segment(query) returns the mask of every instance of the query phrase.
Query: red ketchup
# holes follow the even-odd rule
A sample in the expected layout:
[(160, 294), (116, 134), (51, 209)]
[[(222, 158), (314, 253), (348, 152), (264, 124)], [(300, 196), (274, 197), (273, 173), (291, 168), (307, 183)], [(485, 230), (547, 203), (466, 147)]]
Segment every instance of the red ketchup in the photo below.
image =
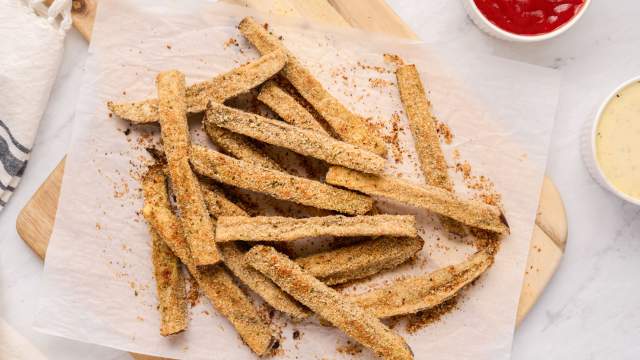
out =
[(537, 35), (551, 32), (570, 21), (579, 11), (584, 4), (585, 0), (474, 0), (475, 4), (484, 16), (495, 25), (504, 30), (515, 34), (524, 35)]

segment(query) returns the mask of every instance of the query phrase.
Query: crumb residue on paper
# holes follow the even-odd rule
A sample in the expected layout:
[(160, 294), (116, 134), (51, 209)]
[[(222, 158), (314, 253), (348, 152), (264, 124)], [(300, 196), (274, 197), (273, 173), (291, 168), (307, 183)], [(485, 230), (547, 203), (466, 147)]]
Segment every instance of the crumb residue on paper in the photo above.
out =
[(399, 133), (401, 130), (400, 117), (398, 112), (394, 112), (391, 117), (390, 121), (391, 125), (391, 132), (387, 135), (383, 135), (383, 139), (387, 144), (391, 145), (392, 152), (393, 158), (396, 164), (402, 162), (403, 157), (404, 153), (400, 145), (399, 138)]
[(391, 81), (379, 78), (369, 78), (368, 80), (371, 87), (374, 88), (382, 88), (390, 86), (393, 84)]
[(230, 37), (230, 38), (226, 40), (224, 44), (224, 48), (226, 48), (230, 46), (234, 46), (239, 47), (239, 43), (238, 42), (234, 37)]
[(454, 136), (453, 132), (450, 129), (446, 123), (439, 121), (437, 121), (436, 126), (436, 130), (439, 136), (445, 143), (449, 145), (452, 143)]
[(349, 355), (354, 356), (359, 354), (363, 352), (363, 348), (360, 344), (350, 341), (352, 340), (347, 340), (347, 343), (343, 345), (337, 346), (336, 351), (340, 353)]
[(457, 296), (432, 308), (407, 317), (406, 331), (411, 334), (413, 334), (422, 329), (436, 322), (441, 320), (443, 316), (457, 308), (458, 298)]
[(393, 64), (397, 66), (405, 65), (403, 60), (399, 55), (386, 53), (382, 55), (385, 62), (386, 63)]
[(491, 205), (500, 206), (502, 198), (500, 193), (497, 192), (495, 188), (495, 184), (487, 177), (483, 175), (477, 176), (472, 173), (472, 168), (468, 161), (458, 161), (455, 165), (456, 172), (460, 173), (462, 175), (465, 185), (468, 189), (475, 190), (477, 194), (473, 197)]

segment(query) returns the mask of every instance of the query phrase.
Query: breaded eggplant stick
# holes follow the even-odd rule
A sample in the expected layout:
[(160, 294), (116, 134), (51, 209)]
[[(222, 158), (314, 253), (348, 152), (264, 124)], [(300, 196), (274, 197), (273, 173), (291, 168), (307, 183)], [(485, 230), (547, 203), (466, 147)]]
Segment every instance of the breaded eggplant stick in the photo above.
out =
[(326, 183), (362, 192), (369, 195), (385, 197), (402, 203), (421, 208), (449, 217), (462, 223), (471, 226), (502, 234), (508, 233), (509, 229), (507, 222), (499, 208), (477, 201), (460, 199), (452, 193), (437, 187), (427, 185), (419, 186), (391, 177), (366, 174), (341, 167), (332, 167), (326, 175)]
[(343, 331), (349, 336), (372, 350), (379, 356), (385, 359), (414, 359), (411, 350), (402, 337), (396, 334), (371, 314), (367, 312), (344, 296), (304, 271), (301, 267), (284, 255), (278, 252), (273, 247), (259, 245), (253, 247), (245, 257), (246, 261), (273, 281), (285, 291), (326, 320)]
[(420, 237), (380, 237), (340, 248), (322, 252), (295, 259), (294, 261), (313, 276), (329, 285), (335, 285), (367, 277), (385, 270), (393, 268), (403, 263), (415, 255), (422, 249), (424, 242)]
[(214, 233), (210, 217), (205, 206), (199, 183), (189, 164), (189, 155), (190, 137), (186, 114), (184, 75), (176, 70), (158, 73), (157, 82), (161, 136), (167, 161), (167, 167), (180, 215), (180, 219), (192, 254), (197, 265), (206, 265), (215, 264), (220, 261), (215, 244), (212, 240), (214, 239)]
[[(224, 263), (242, 282), (261, 297), (270, 305), (275, 309), (289, 315), (294, 321), (300, 321), (306, 318), (310, 315), (309, 311), (274, 284), (271, 280), (267, 278), (259, 272), (248, 265), (243, 259), (244, 253), (237, 243), (229, 242), (231, 243), (218, 244), (218, 249)], [(229, 200), (218, 190), (207, 185), (203, 191), (211, 215), (218, 218), (222, 216), (249, 216), (245, 211)]]
[(262, 317), (249, 298), (237, 285), (225, 269), (220, 265), (198, 267), (194, 260), (180, 227), (180, 223), (171, 210), (163, 207), (145, 206), (143, 214), (147, 220), (185, 265), (196, 280), (200, 288), (216, 309), (220, 313), (227, 318), (238, 332), (245, 343), (258, 355), (264, 355), (270, 350), (275, 342), (275, 338), (268, 324)]
[(216, 230), (216, 242), (224, 242), (241, 240), (246, 241), (291, 241), (309, 237), (328, 236), (344, 237), (349, 236), (417, 236), (415, 217), (411, 215), (377, 215), (369, 216), (365, 215), (350, 217), (339, 215), (304, 218), (294, 218), (274, 216), (245, 217), (241, 216), (225, 216), (218, 218)]
[(215, 125), (260, 141), (285, 148), (301, 154), (322, 160), (334, 165), (339, 165), (369, 173), (379, 174), (384, 171), (385, 159), (371, 152), (348, 143), (340, 141), (317, 131), (304, 129), (287, 123), (231, 108), (221, 104), (211, 103), (206, 112), (205, 124)]
[(305, 129), (318, 131), (327, 134), (326, 130), (322, 126), (305, 107), (301, 105), (298, 101), (288, 93), (277, 85), (273, 80), (268, 80), (262, 87), (258, 95), (257, 99), (266, 105), (276, 113), (283, 120), (288, 123)]
[(381, 156), (386, 156), (386, 146), (378, 130), (370, 126), (365, 119), (351, 112), (324, 88), (320, 82), (309, 72), (291, 52), (286, 49), (280, 41), (252, 18), (246, 16), (239, 25), (239, 30), (258, 50), (262, 55), (279, 50), (285, 52), (287, 56), (287, 62), (281, 72), (306, 100), (310, 103), (335, 131), (341, 139), (352, 144), (373, 152)]
[(267, 303), (275, 309), (288, 315), (295, 321), (301, 321), (309, 317), (310, 313), (306, 308), (277, 286), (269, 279), (246, 263), (244, 259), (244, 251), (242, 251), (237, 243), (227, 243), (219, 245), (219, 250), (224, 262), (231, 271), (248, 287), (261, 297)]
[[(166, 336), (178, 333), (186, 329), (188, 322), (188, 316), (185, 285), (185, 281), (179, 259), (171, 250), (155, 230), (150, 227), (149, 231), (152, 238), (152, 261), (154, 269), (154, 273), (161, 317), (160, 334)], [(156, 206), (170, 206), (166, 191), (157, 191), (165, 188), (165, 179), (162, 166), (151, 166), (145, 175), (142, 182), (145, 204)]]
[(244, 210), (233, 202), (227, 199), (222, 190), (213, 184), (202, 184), (202, 191), (207, 208), (210, 214), (215, 217), (224, 216), (249, 216)]
[[(396, 71), (396, 76), (401, 99), (409, 121), (410, 128), (414, 138), (421, 169), (428, 185), (442, 188), (448, 191), (453, 191), (453, 184), (449, 177), (445, 158), (441, 148), (436, 126), (436, 120), (431, 111), (431, 104), (427, 96), (418, 72), (416, 66), (412, 64), (399, 66)], [(440, 216), (440, 221), (449, 232), (460, 235), (466, 235), (464, 226), (458, 222), (444, 216)]]
[[(209, 101), (222, 102), (230, 98), (245, 92), (261, 84), (280, 71), (284, 65), (287, 57), (285, 53), (276, 51), (265, 55), (256, 60), (215, 77), (211, 80), (197, 83), (190, 86), (186, 89), (187, 103), (187, 112), (195, 113), (204, 111)], [(159, 121), (158, 104), (158, 99), (148, 99), (143, 101), (128, 103), (121, 103), (107, 102), (107, 106), (112, 113), (124, 119), (137, 123), (146, 123)]]
[(248, 190), (264, 193), (279, 199), (328, 210), (333, 210), (353, 215), (364, 214), (372, 208), (372, 201), (369, 197), (349, 191), (336, 188), (319, 182), (290, 175), (283, 172), (268, 169), (235, 159), (201, 146), (194, 145), (191, 149), (191, 162), (195, 171), (200, 174), (229, 185)]
[(407, 278), (375, 290), (360, 295), (352, 296), (350, 299), (379, 318), (385, 318), (393, 316), (411, 314), (432, 308), (455, 296), (464, 287), (479, 277), (493, 262), (493, 258), (488, 250), (481, 250), (464, 262), (443, 268), (428, 274)]
[(220, 127), (210, 122), (202, 121), (205, 131), (214, 144), (220, 148), (223, 152), (236, 158), (247, 162), (256, 165), (279, 171), (284, 171), (281, 166), (261, 150), (257, 148), (251, 143), (250, 139), (242, 135), (234, 133), (226, 129)]

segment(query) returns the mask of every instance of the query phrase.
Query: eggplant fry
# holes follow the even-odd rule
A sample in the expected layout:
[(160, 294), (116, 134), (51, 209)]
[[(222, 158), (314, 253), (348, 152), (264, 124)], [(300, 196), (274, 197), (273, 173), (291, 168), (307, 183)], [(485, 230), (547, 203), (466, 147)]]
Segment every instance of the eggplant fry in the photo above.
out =
[(434, 212), (451, 218), (467, 225), (501, 234), (508, 233), (509, 228), (505, 218), (499, 208), (478, 201), (464, 200), (457, 197), (452, 193), (437, 187), (427, 185), (423, 186), (418, 186), (396, 178), (366, 174), (340, 167), (332, 167), (326, 175), (326, 182), (330, 184), (343, 187), (373, 196), (381, 196), (399, 202)]
[[(165, 337), (186, 330), (188, 323), (188, 313), (185, 287), (185, 283), (180, 262), (156, 231), (150, 226), (149, 230), (152, 240), (152, 261), (155, 279), (161, 317), (160, 334)], [(156, 206), (169, 206), (164, 175), (162, 166), (151, 166), (144, 176), (142, 182), (145, 203)]]
[[(453, 183), (449, 177), (447, 164), (441, 148), (437, 128), (436, 120), (432, 113), (430, 103), (415, 65), (400, 65), (396, 71), (396, 77), (401, 99), (409, 121), (409, 125), (415, 141), (415, 145), (422, 172), (428, 185), (439, 187), (449, 191), (453, 191)], [(445, 216), (440, 216), (441, 223), (449, 232), (463, 236), (467, 233), (462, 224)]]
[(258, 355), (264, 355), (271, 349), (276, 339), (268, 324), (262, 317), (247, 295), (236, 285), (233, 279), (221, 265), (198, 267), (193, 258), (185, 238), (182, 233), (179, 222), (171, 210), (163, 207), (145, 206), (142, 212), (145, 218), (164, 240), (166, 243), (187, 267), (191, 274), (196, 280), (200, 288), (216, 309), (220, 313), (227, 318), (238, 332), (245, 343)]
[(208, 108), (204, 124), (222, 127), (236, 133), (244, 135), (269, 144), (289, 149), (300, 154), (316, 158), (334, 165), (338, 165), (365, 172), (379, 174), (383, 172), (385, 164), (385, 159), (371, 152), (348, 143), (337, 140), (325, 134), (313, 130), (309, 130), (258, 115), (231, 108), (221, 104), (211, 103)]
[(306, 306), (354, 339), (372, 350), (379, 356), (385, 359), (413, 359), (413, 353), (402, 337), (396, 334), (374, 316), (357, 305), (344, 296), (306, 272), (298, 265), (287, 257), (268, 246), (259, 245), (253, 247), (245, 256), (246, 261), (273, 281), (285, 291)]
[(328, 210), (333, 210), (353, 215), (364, 214), (372, 208), (372, 201), (369, 197), (349, 191), (336, 188), (316, 181), (294, 176), (281, 172), (253, 165), (243, 161), (232, 158), (201, 146), (194, 145), (191, 149), (191, 162), (195, 171), (200, 174), (229, 185), (248, 190), (264, 193), (279, 199)]
[(411, 215), (365, 215), (350, 217), (339, 215), (295, 219), (287, 217), (271, 216), (246, 217), (240, 216), (225, 216), (218, 218), (216, 230), (216, 243), (241, 240), (246, 241), (291, 241), (309, 237), (330, 236), (344, 237), (349, 236), (417, 236), (415, 217)]
[(410, 259), (422, 249), (424, 242), (420, 237), (402, 237), (398, 238), (386, 236), (365, 241), (351, 245), (298, 258), (294, 261), (312, 275), (328, 285), (335, 285), (367, 277), (395, 267)]
[[(276, 51), (265, 55), (260, 58), (207, 81), (196, 83), (186, 89), (187, 112), (194, 113), (205, 111), (208, 101), (221, 102), (247, 91), (261, 84), (280, 71), (286, 62), (287, 57), (285, 53)], [(159, 121), (158, 99), (148, 99), (143, 101), (124, 103), (115, 103), (111, 101), (107, 102), (107, 106), (112, 113), (124, 119), (137, 123), (147, 123)]]
[(239, 25), (240, 32), (264, 55), (274, 51), (283, 51), (287, 56), (287, 61), (281, 72), (298, 91), (318, 112), (329, 124), (342, 140), (363, 148), (381, 156), (386, 156), (386, 146), (378, 130), (369, 125), (364, 118), (351, 112), (324, 88), (320, 82), (310, 73), (292, 53), (285, 48), (281, 41), (271, 34), (251, 17), (245, 17)]
[[(218, 249), (224, 263), (230, 269), (232, 273), (270, 305), (275, 309), (289, 315), (294, 321), (300, 321), (306, 318), (310, 315), (309, 311), (275, 285), (272, 281), (245, 263), (244, 258), (244, 253), (236, 243), (227, 243), (223, 244), (218, 244)], [(217, 218), (224, 216), (249, 216), (245, 211), (229, 200), (224, 196), (222, 192), (214, 188), (207, 186), (204, 191), (206, 201), (211, 215)]]
[(288, 93), (277, 85), (273, 80), (268, 80), (262, 87), (258, 95), (257, 99), (266, 105), (276, 113), (283, 120), (288, 123), (305, 129), (317, 131), (328, 134), (321, 124), (314, 118), (312, 114), (293, 97)]
[(425, 275), (412, 277), (397, 281), (391, 284), (369, 292), (351, 297), (351, 299), (365, 309), (371, 312), (378, 318), (385, 318), (394, 316), (411, 314), (432, 308), (455, 296), (458, 292), (485, 272), (494, 261), (490, 251), (485, 249), (478, 252), (462, 263), (446, 267)]
[(190, 142), (189, 131), (186, 114), (184, 75), (176, 70), (158, 73), (157, 80), (161, 136), (167, 161), (167, 166), (180, 215), (180, 219), (191, 251), (197, 265), (208, 265), (215, 264), (220, 261), (213, 239), (214, 235), (211, 220), (205, 206), (199, 183), (189, 164), (189, 150)]
[(207, 134), (214, 144), (218, 147), (225, 153), (236, 158), (252, 164), (279, 171), (285, 171), (280, 165), (261, 150), (254, 145), (249, 138), (243, 135), (232, 132), (207, 121), (203, 121), (203, 126)]

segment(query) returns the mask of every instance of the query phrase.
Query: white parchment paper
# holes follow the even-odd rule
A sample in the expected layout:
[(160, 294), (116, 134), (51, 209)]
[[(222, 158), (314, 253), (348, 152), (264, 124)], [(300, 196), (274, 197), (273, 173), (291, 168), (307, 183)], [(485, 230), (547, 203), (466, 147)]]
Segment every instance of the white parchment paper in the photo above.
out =
[[(249, 10), (195, 1), (170, 2), (113, 0), (101, 2), (95, 25), (66, 168), (57, 219), (46, 257), (43, 290), (37, 312), (35, 328), (50, 334), (141, 353), (179, 358), (240, 359), (252, 356), (228, 322), (216, 313), (205, 298), (190, 310), (189, 330), (167, 339), (159, 335), (159, 315), (150, 259), (150, 241), (146, 225), (138, 213), (142, 205), (137, 178), (148, 158), (143, 149), (158, 133), (153, 125), (128, 128), (127, 122), (109, 117), (106, 100), (129, 101), (155, 96), (155, 74), (174, 67), (186, 73), (188, 83), (205, 79), (259, 56), (235, 29), (240, 20)], [(488, 56), (447, 50), (446, 45), (426, 45), (356, 31), (334, 30), (292, 20), (268, 19), (270, 26), (335, 96), (393, 137), (393, 113), (400, 115), (395, 131), (401, 151), (397, 162), (391, 145), (387, 171), (411, 181), (422, 182), (413, 145), (395, 83), (394, 66), (383, 60), (383, 53), (397, 54), (419, 66), (438, 118), (447, 123), (455, 135), (452, 143), (443, 147), (450, 164), (468, 161), (475, 176), (488, 176), (500, 194), (512, 233), (504, 239), (494, 265), (474, 286), (465, 291), (455, 311), (444, 316), (442, 320), (409, 335), (401, 323), (394, 328), (406, 338), (418, 359), (497, 359), (509, 357), (517, 307), (555, 112), (560, 78), (556, 71)], [(448, 240), (432, 214), (388, 204), (389, 210), (416, 213), (426, 244), (417, 261), (371, 280), (365, 287), (374, 287), (384, 281), (410, 272), (422, 273), (463, 260), (474, 249), (462, 240)], [(282, 335), (280, 358), (340, 358), (349, 356), (335, 350), (346, 345), (348, 339), (335, 329), (314, 322), (292, 325), (277, 319)], [(451, 169), (458, 193), (468, 197), (473, 196), (458, 173)], [(356, 356), (367, 359), (373, 355), (366, 350)], [(302, 334), (297, 341), (292, 338), (294, 328)], [(194, 128), (195, 141), (201, 141), (201, 134)], [(344, 290), (358, 292), (362, 287)]]

